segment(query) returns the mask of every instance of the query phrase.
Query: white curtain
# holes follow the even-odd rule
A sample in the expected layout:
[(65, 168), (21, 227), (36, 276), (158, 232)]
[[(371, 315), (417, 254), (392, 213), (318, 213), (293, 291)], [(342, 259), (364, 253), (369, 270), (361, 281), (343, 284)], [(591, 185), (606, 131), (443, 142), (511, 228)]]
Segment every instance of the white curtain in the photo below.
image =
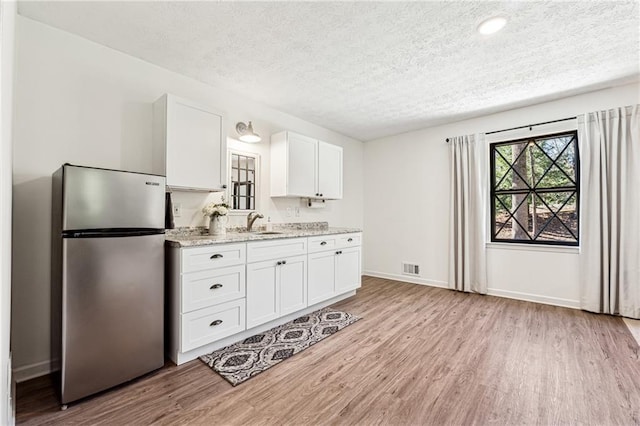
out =
[(483, 293), (487, 293), (486, 250), (485, 246), (487, 229), (486, 214), (486, 202), (488, 195), (487, 187), (486, 166), (487, 153), (485, 147), (484, 134), (456, 137), (450, 138), (450, 231), (449, 264), (449, 288), (460, 291)]
[(579, 117), (578, 123), (581, 158), (581, 212), (580, 267), (581, 307), (588, 311), (618, 315), (640, 319), (640, 104), (604, 111), (589, 113)]

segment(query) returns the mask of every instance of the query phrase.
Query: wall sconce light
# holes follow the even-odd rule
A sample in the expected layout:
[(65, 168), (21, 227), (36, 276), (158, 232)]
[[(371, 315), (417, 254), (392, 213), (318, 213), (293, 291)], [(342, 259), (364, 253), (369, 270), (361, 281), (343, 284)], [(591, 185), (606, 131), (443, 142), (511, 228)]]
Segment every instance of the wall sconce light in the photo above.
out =
[(248, 124), (241, 122), (236, 123), (236, 130), (240, 136), (239, 139), (241, 141), (251, 143), (256, 143), (261, 141), (261, 137), (254, 132), (251, 121), (249, 121)]

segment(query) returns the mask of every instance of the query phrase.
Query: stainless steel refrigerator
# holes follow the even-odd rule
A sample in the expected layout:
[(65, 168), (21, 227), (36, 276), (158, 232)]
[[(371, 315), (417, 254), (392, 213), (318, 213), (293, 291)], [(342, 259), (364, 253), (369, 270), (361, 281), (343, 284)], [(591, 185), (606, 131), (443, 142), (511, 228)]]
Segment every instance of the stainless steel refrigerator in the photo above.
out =
[(165, 178), (161, 176), (78, 166), (66, 164), (53, 174), (52, 209), (52, 359), (59, 362), (60, 401), (65, 404), (125, 382), (163, 366), (164, 362), (164, 254)]

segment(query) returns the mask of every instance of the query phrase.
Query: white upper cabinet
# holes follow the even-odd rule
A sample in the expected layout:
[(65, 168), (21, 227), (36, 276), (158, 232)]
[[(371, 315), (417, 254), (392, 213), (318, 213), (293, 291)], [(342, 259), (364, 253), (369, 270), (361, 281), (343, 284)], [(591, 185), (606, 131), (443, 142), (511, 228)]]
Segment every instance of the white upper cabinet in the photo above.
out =
[(224, 134), (223, 114), (213, 109), (166, 93), (154, 103), (154, 147), (153, 164), (154, 172), (166, 176), (167, 186), (178, 190), (223, 191), (226, 157), (226, 138)]
[(317, 140), (305, 136), (294, 134), (289, 132), (287, 136), (286, 141), (280, 148), (285, 150), (284, 155), (280, 158), (284, 158), (284, 164), (274, 167), (274, 156), (272, 150), (272, 170), (278, 173), (286, 171), (285, 181), (286, 187), (286, 196), (295, 196), (306, 197), (315, 193), (316, 189), (317, 163)]
[(343, 157), (343, 148), (338, 146), (319, 141), (318, 146), (318, 192), (321, 198), (334, 199), (341, 199), (342, 197)]
[(271, 197), (291, 197), (337, 199), (342, 199), (343, 153), (342, 147), (326, 143), (313, 138), (286, 131), (271, 136)]

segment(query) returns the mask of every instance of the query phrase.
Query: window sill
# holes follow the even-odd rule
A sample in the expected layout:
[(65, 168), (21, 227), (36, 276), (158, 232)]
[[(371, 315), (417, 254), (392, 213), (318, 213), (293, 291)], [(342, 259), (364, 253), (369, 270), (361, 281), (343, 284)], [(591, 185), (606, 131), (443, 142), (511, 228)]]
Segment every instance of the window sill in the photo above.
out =
[(231, 216), (246, 216), (250, 213), (253, 212), (257, 212), (257, 210), (229, 210), (229, 213), (227, 213)]
[(579, 246), (553, 246), (547, 245), (525, 244), (514, 243), (492, 242), (486, 242), (486, 249), (500, 249), (526, 251), (546, 252), (557, 253), (578, 254), (580, 250)]

